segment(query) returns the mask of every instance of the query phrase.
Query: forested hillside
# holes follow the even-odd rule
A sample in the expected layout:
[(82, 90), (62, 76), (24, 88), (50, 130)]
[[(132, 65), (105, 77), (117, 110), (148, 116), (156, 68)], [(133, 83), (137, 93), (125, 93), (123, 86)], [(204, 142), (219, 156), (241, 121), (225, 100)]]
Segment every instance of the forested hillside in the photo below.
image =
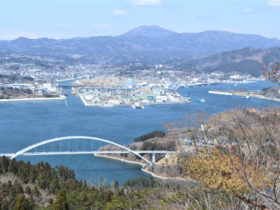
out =
[(230, 51), (221, 53), (205, 58), (192, 60), (178, 65), (177, 68), (186, 71), (205, 72), (209, 73), (214, 72), (226, 72), (224, 73), (233, 72), (237, 72), (243, 74), (249, 74), (255, 76), (260, 76), (262, 72), (262, 65), (264, 65), (277, 62), (280, 57), (280, 47), (265, 49), (246, 48), (235, 51)]

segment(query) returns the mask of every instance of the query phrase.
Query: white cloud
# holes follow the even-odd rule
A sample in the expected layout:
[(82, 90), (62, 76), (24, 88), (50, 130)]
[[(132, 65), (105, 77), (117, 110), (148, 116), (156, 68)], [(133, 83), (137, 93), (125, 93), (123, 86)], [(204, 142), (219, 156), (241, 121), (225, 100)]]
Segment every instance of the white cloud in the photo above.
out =
[(113, 15), (119, 16), (123, 16), (127, 15), (127, 12), (124, 10), (113, 10)]
[(268, 6), (276, 7), (280, 7), (280, 0), (271, 0), (268, 2)]
[(160, 5), (162, 4), (161, 0), (129, 0), (129, 3), (136, 6), (153, 6)]

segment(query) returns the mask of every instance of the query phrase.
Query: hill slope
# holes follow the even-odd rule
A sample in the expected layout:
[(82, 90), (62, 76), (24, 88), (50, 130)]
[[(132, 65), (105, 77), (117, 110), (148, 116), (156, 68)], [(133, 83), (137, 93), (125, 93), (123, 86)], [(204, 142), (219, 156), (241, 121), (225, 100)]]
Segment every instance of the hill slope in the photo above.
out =
[(187, 71), (213, 72), (217, 71), (224, 72), (238, 72), (244, 74), (249, 74), (255, 76), (259, 76), (261, 73), (261, 64), (266, 64), (274, 62), (279, 62), (280, 58), (280, 47), (274, 47), (276, 48), (263, 49), (245, 48), (240, 50), (234, 51), (230, 51), (221, 53), (211, 56), (205, 58), (192, 60), (181, 64), (177, 66), (179, 69)]

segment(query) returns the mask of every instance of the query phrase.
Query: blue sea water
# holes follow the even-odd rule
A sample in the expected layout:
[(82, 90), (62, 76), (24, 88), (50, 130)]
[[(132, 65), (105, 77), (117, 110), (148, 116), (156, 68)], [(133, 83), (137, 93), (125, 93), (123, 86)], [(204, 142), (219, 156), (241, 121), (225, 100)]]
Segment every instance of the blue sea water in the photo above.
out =
[[(177, 121), (188, 114), (199, 111), (204, 111), (210, 114), (216, 113), (238, 107), (272, 107), (279, 106), (279, 103), (255, 98), (247, 100), (237, 96), (227, 96), (208, 94), (208, 90), (214, 89), (221, 90), (230, 90), (240, 88), (248, 90), (255, 90), (273, 86), (273, 83), (263, 82), (258, 82), (249, 84), (223, 84), (180, 89), (180, 93), (185, 96), (189, 96), (193, 99), (191, 103), (147, 106), (142, 110), (136, 110), (129, 107), (104, 108), (86, 107), (83, 105), (79, 98), (70, 95), (67, 100), (68, 104), (67, 107), (64, 101), (22, 102), (16, 102), (0, 103), (0, 153), (12, 153), (32, 144), (48, 139), (57, 137), (78, 135), (93, 136), (108, 139), (124, 145), (133, 141), (133, 138), (154, 130), (163, 129), (163, 123)], [(65, 156), (53, 156), (19, 157), (18, 159), (28, 160), (34, 163), (41, 161), (47, 161), (53, 166), (62, 164), (76, 171), (76, 175), (78, 179), (86, 179), (90, 184), (95, 184), (102, 178), (105, 182), (109, 184), (116, 180), (122, 183), (129, 179), (140, 177), (148, 177), (138, 166), (127, 164), (112, 160), (94, 157), (91, 155), (67, 155)], [(79, 150), (98, 147), (104, 145), (100, 143), (88, 143), (78, 142), (69, 144), (60, 142), (55, 145), (50, 145), (43, 148), (46, 150), (66, 147)], [(199, 102), (203, 97), (206, 101), (206, 103)]]

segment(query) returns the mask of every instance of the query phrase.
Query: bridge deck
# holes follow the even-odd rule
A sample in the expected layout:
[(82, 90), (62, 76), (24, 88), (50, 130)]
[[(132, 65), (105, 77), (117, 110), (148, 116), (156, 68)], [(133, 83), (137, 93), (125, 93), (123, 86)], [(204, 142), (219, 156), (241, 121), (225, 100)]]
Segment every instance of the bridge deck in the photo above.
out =
[[(36, 156), (53, 155), (70, 155), (89, 154), (125, 154), (132, 153), (129, 151), (62, 151), (60, 152), (27, 152), (20, 155), (25, 156)], [(134, 151), (135, 153), (142, 154), (167, 154), (175, 151), (165, 151), (153, 150), (155, 151), (149, 150), (137, 150), (139, 151)], [(4, 154), (0, 154), (0, 156), (5, 156), (10, 157), (14, 155), (16, 153), (6, 153)]]

